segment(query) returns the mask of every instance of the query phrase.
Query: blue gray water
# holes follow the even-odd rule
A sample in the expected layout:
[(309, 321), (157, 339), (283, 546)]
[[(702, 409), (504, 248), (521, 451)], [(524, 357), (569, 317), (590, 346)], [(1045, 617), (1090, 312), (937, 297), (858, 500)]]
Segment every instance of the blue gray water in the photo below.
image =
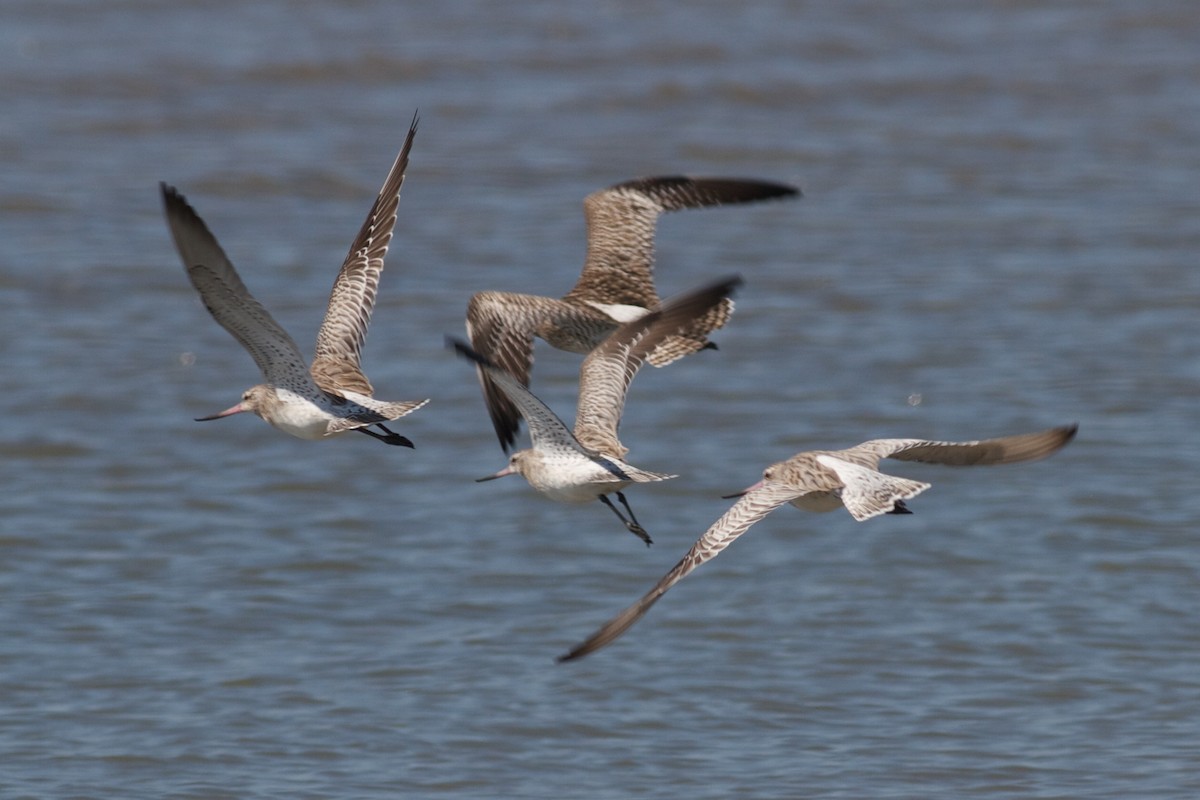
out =
[[(13, 1), (0, 8), (0, 404), (0, 796), (7, 798), (795, 798), (1194, 798), (1200, 795), (1200, 410), (1200, 10), (1189, 0), (1027, 2), (655, 3), (123, 2)], [(562, 293), (573, 283), (583, 256), (582, 196), (624, 178), (666, 172), (759, 176), (801, 184), (802, 201), (672, 214), (660, 225), (658, 279), (666, 295), (735, 270), (747, 280), (719, 349), (637, 377), (622, 430), (635, 464), (682, 477), (627, 493), (657, 543), (648, 551), (600, 506), (555, 506), (518, 480), (473, 484), (503, 464), (469, 368), (443, 349), (476, 289)], [(422, 119), (365, 361), (382, 398), (434, 400), (397, 427), (418, 444), (413, 452), (350, 436), (320, 444), (290, 439), (251, 417), (196, 425), (259, 380), (249, 357), (207, 316), (186, 280), (160, 214), (157, 181), (178, 184), (208, 221), (258, 297), (309, 349), (333, 275), (418, 107)], [(1078, 441), (1045, 463), (960, 471), (900, 463), (893, 471), (933, 482), (910, 515), (869, 521), (781, 509), (672, 592), (621, 641), (576, 665), (552, 660), (649, 587), (767, 464), (802, 450), (889, 436), (970, 439), (1074, 422)], [(570, 418), (578, 357), (540, 348), (534, 388)]]

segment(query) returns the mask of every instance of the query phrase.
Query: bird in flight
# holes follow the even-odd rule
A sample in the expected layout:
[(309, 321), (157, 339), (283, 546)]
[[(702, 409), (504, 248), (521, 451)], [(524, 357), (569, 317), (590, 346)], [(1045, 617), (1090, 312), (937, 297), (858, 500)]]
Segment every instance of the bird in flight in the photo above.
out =
[(705, 562), (715, 557), (762, 518), (786, 502), (809, 511), (825, 512), (844, 507), (858, 522), (886, 513), (911, 513), (903, 502), (931, 487), (926, 483), (880, 473), (877, 466), (882, 458), (960, 466), (1014, 463), (1046, 458), (1066, 445), (1076, 435), (1077, 424), (1034, 433), (969, 442), (947, 442), (906, 439), (875, 439), (850, 448), (836, 451), (806, 451), (764, 469), (762, 481), (733, 496), (741, 498), (701, 536), (680, 561), (643, 597), (603, 625), (592, 635), (559, 658), (559, 662), (579, 659), (607, 645), (628, 630), (672, 587)]
[[(624, 461), (627, 450), (618, 439), (617, 431), (631, 381), (650, 353), (668, 338), (687, 328), (725, 302), (742, 280), (733, 276), (672, 298), (646, 314), (622, 325), (584, 358), (580, 371), (580, 386), (573, 432), (516, 377), (457, 339), (450, 342), (460, 355), (472, 361), (518, 410), (528, 424), (532, 447), (513, 453), (506, 468), (479, 481), (520, 474), (539, 492), (559, 502), (581, 503), (599, 499), (619, 517), (626, 528), (649, 545), (652, 540), (632, 512), (622, 490), (632, 483), (658, 481), (676, 477), (639, 469)], [(614, 493), (628, 514), (627, 518), (607, 497)]]
[(307, 367), (297, 344), (250, 293), (216, 239), (201, 218), (174, 187), (160, 184), (167, 222), (189, 278), (212, 317), (250, 353), (266, 381), (246, 390), (237, 404), (224, 411), (197, 420), (207, 421), (251, 411), (278, 429), (301, 439), (321, 439), (353, 429), (391, 445), (414, 446), (410, 440), (383, 425), (423, 406), (429, 400), (390, 402), (374, 399), (372, 386), (360, 367), (361, 353), (396, 219), (399, 199), (418, 120), (415, 115), (404, 143), (335, 280), (324, 320), (318, 332), (314, 359)]
[[(560, 350), (587, 354), (621, 325), (646, 313), (660, 304), (653, 277), (655, 230), (660, 213), (684, 209), (751, 202), (800, 195), (799, 189), (791, 185), (752, 179), (671, 175), (637, 178), (589, 194), (583, 201), (587, 228), (587, 250), (582, 273), (575, 286), (562, 298), (493, 291), (476, 292), (468, 303), (466, 329), (474, 350), (528, 387), (533, 363), (533, 339), (538, 336)], [(706, 336), (724, 325), (732, 312), (732, 303), (725, 301), (658, 343), (648, 355), (650, 364), (661, 367), (698, 350), (715, 347)], [(514, 448), (521, 418), (516, 406), (481, 367), (477, 372), (488, 410), (501, 445), (506, 452)]]

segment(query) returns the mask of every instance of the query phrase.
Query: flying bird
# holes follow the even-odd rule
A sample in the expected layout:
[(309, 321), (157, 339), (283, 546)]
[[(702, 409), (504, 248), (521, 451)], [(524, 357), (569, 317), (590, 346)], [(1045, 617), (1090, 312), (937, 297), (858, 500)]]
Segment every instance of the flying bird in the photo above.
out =
[[(533, 339), (538, 336), (560, 350), (587, 354), (621, 325), (647, 313), (660, 303), (653, 279), (654, 243), (657, 220), (661, 213), (683, 209), (742, 203), (800, 195), (796, 186), (753, 179), (673, 176), (639, 177), (590, 194), (583, 200), (587, 229), (587, 251), (582, 273), (576, 285), (561, 299), (532, 295), (492, 291), (475, 293), (468, 303), (466, 326), (472, 349), (528, 387), (533, 363)], [(725, 301), (658, 343), (646, 359), (658, 368), (698, 350), (715, 347), (706, 336), (724, 325), (732, 312), (732, 303)], [(478, 373), (487, 408), (504, 452), (514, 449), (521, 416), (515, 405), (481, 367)]]
[(373, 398), (373, 387), (360, 367), (360, 358), (395, 222), (401, 189), (418, 120), (414, 115), (407, 137), (334, 282), (324, 321), (317, 335), (315, 359), (307, 367), (295, 341), (252, 296), (207, 225), (174, 187), (160, 184), (167, 222), (189, 278), (211, 315), (250, 353), (266, 381), (247, 389), (235, 406), (196, 421), (207, 421), (251, 411), (278, 429), (298, 438), (316, 440), (354, 429), (391, 445), (414, 446), (410, 440), (388, 429), (383, 423), (403, 417), (429, 401), (384, 402)]
[[(619, 441), (617, 431), (631, 381), (645, 360), (661, 343), (723, 304), (742, 280), (731, 277), (672, 298), (646, 314), (619, 327), (584, 359), (580, 372), (580, 384), (574, 433), (516, 377), (459, 340), (449, 340), (460, 355), (474, 362), (483, 374), (502, 392), (525, 419), (529, 427), (532, 447), (513, 453), (506, 468), (478, 480), (484, 481), (516, 474), (523, 476), (534, 489), (554, 500), (571, 503), (591, 502), (597, 498), (615, 513), (627, 529), (649, 545), (652, 540), (633, 513), (622, 491), (632, 483), (661, 481), (675, 476), (638, 469), (623, 460), (628, 450)], [(607, 498), (614, 493), (628, 514), (628, 518)]]
[(960, 466), (1001, 464), (1031, 461), (1049, 456), (1066, 445), (1076, 434), (1077, 424), (1034, 433), (969, 442), (943, 442), (912, 439), (875, 439), (851, 448), (834, 451), (805, 451), (765, 469), (761, 481), (733, 496), (741, 498), (701, 536), (682, 559), (642, 598), (603, 625), (590, 637), (559, 658), (560, 662), (581, 658), (609, 644), (631, 627), (673, 586), (705, 562), (713, 558), (773, 510), (786, 503), (808, 511), (825, 512), (844, 507), (858, 522), (886, 513), (911, 513), (903, 503), (930, 487), (928, 483), (893, 476), (877, 471), (882, 458)]

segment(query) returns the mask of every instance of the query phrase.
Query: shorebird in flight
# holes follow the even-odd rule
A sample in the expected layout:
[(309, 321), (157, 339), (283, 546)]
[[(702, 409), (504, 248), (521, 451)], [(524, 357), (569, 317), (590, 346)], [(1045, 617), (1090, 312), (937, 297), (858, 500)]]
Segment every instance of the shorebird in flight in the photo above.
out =
[(879, 473), (878, 462), (883, 458), (961, 466), (1023, 462), (1047, 457), (1065, 446), (1075, 436), (1077, 424), (1028, 434), (968, 442), (942, 442), (911, 439), (879, 439), (840, 451), (806, 451), (766, 468), (761, 481), (733, 496), (741, 498), (699, 538), (687, 553), (648, 593), (557, 660), (566, 661), (581, 658), (607, 645), (633, 626), (670, 588), (708, 560), (712, 559), (771, 511), (786, 503), (811, 511), (824, 512), (843, 507), (859, 522), (884, 513), (911, 513), (903, 502), (930, 488), (930, 484)]
[(413, 446), (410, 440), (386, 428), (383, 423), (405, 416), (429, 401), (384, 402), (373, 398), (373, 387), (360, 367), (360, 357), (397, 215), (400, 194), (417, 125), (415, 115), (404, 143), (335, 280), (324, 320), (317, 337), (315, 358), (307, 368), (297, 344), (250, 293), (212, 233), (180, 193), (170, 185), (160, 184), (167, 222), (189, 278), (212, 317), (248, 350), (266, 380), (244, 391), (240, 402), (225, 411), (196, 420), (207, 421), (251, 411), (279, 430), (302, 439), (320, 439), (354, 429), (391, 445)]
[[(584, 200), (587, 235), (587, 251), (582, 274), (573, 289), (561, 299), (549, 297), (493, 291), (478, 292), (469, 300), (466, 322), (468, 336), (474, 350), (528, 387), (533, 363), (533, 339), (538, 336), (560, 350), (587, 354), (621, 325), (646, 313), (660, 303), (653, 279), (654, 243), (657, 220), (661, 213), (690, 208), (742, 203), (800, 195), (796, 186), (750, 179), (709, 177), (659, 176), (630, 180), (590, 194)], [(649, 363), (659, 367), (704, 348), (715, 347), (706, 336), (724, 325), (732, 312), (732, 302), (721, 303), (660, 342), (648, 355)], [(478, 373), (486, 404), (501, 445), (506, 452), (514, 448), (521, 418), (516, 406), (481, 367)]]
[[(521, 475), (539, 492), (559, 502), (582, 503), (599, 499), (619, 517), (626, 528), (649, 545), (652, 541), (631, 510), (622, 490), (632, 483), (666, 480), (675, 476), (641, 470), (623, 461), (627, 451), (616, 436), (630, 383), (645, 360), (665, 340), (685, 330), (723, 304), (742, 280), (732, 277), (674, 297), (635, 320), (623, 324), (583, 359), (574, 433), (517, 378), (461, 341), (450, 339), (457, 352), (474, 363), (508, 399), (528, 423), (532, 446), (513, 454), (504, 470), (478, 480), (484, 481), (515, 474)], [(614, 493), (628, 514), (628, 518), (607, 498)]]

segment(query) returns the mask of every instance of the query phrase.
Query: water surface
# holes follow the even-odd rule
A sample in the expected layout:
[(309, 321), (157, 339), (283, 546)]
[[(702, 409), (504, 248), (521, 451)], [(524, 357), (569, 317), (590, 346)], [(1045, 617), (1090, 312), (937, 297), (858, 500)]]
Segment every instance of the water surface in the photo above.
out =
[[(6, 384), (0, 441), (6, 481), (0, 537), (0, 793), (7, 797), (287, 798), (496, 797), (1194, 798), (1200, 790), (1200, 644), (1196, 485), (1200, 215), (1200, 17), (1189, 2), (911, 3), (600, 4), (158, 3), (13, 2), (0, 13), (0, 341)], [(583, 261), (582, 196), (632, 176), (672, 172), (758, 176), (801, 184), (803, 201), (673, 214), (660, 225), (658, 279), (666, 295), (735, 270), (747, 280), (718, 351), (638, 376), (621, 432), (636, 464), (682, 477), (628, 493), (656, 545), (647, 551), (600, 506), (558, 507), (518, 482), (472, 483), (503, 464), (470, 369), (443, 349), (474, 290), (565, 293)], [(252, 417), (195, 425), (258, 380), (251, 359), (209, 318), (186, 281), (160, 215), (157, 181), (179, 185), (214, 230), (257, 296), (308, 350), (334, 273), (418, 107), (422, 120), (364, 361), (382, 398), (434, 398), (399, 426), (418, 446), (403, 453), (354, 436), (316, 445), (287, 438)], [(768, 464), (797, 452), (891, 435), (969, 440), (1076, 421), (1080, 438), (1052, 461), (962, 472), (901, 463), (894, 471), (933, 482), (910, 516), (868, 521), (782, 509), (676, 589), (619, 643), (575, 665), (552, 659), (644, 591)], [(578, 358), (539, 348), (534, 388), (569, 419)]]

